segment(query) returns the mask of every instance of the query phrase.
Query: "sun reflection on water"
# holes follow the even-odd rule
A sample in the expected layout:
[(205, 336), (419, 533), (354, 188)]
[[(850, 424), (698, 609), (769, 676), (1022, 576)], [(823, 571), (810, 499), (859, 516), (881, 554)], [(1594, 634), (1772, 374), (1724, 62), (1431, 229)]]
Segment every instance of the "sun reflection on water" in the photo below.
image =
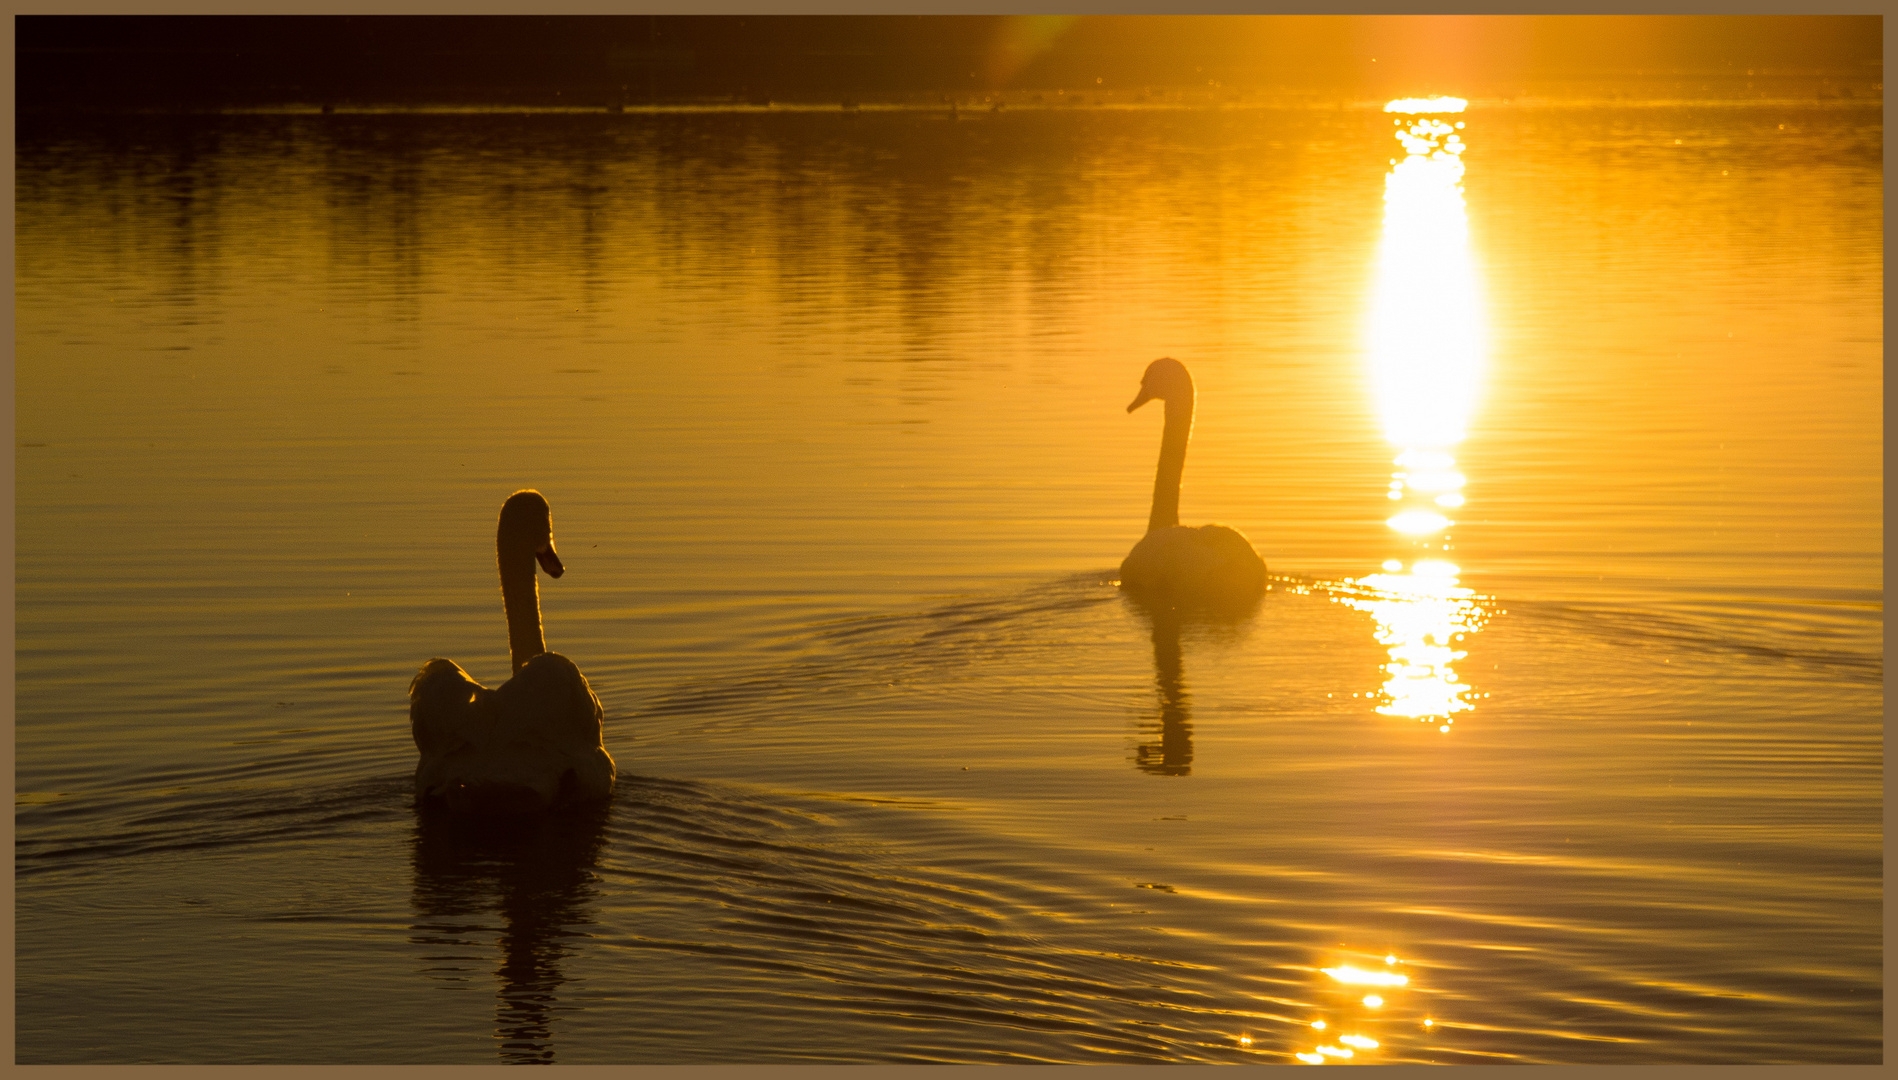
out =
[(1453, 98), (1410, 99), (1387, 103), (1404, 155), (1387, 174), (1383, 231), (1379, 247), (1369, 337), (1373, 389), (1386, 436), (1399, 449), (1385, 496), (1397, 505), (1385, 520), (1401, 550), (1376, 573), (1331, 586), (1332, 599), (1370, 614), (1391, 657), (1377, 712), (1433, 722), (1447, 735), (1456, 714), (1474, 708), (1475, 691), (1459, 679), (1452, 664), (1468, 655), (1453, 644), (1481, 629), (1490, 614), (1483, 598), (1458, 583), (1459, 568), (1445, 557), (1451, 550), (1454, 521), (1444, 513), (1464, 506), (1466, 479), (1450, 450), (1463, 440), (1476, 402), (1485, 343), (1480, 293), (1470, 244), (1463, 190), (1464, 121), (1444, 118), (1463, 113), (1467, 102)]
[[(1461, 121), (1452, 122), (1414, 111), (1409, 119), (1393, 119), (1405, 156), (1394, 160), (1386, 179), (1384, 220), (1377, 258), (1369, 341), (1375, 394), (1387, 437), (1398, 447), (1415, 451), (1440, 451), (1461, 441), (1475, 401), (1484, 336), (1476, 271), (1470, 245), (1462, 182), (1465, 171)], [(1463, 103), (1450, 98), (1460, 112)]]
[(1437, 722), (1446, 734), (1455, 714), (1475, 708), (1473, 688), (1460, 680), (1452, 665), (1468, 654), (1453, 644), (1483, 628), (1490, 614), (1483, 598), (1458, 584), (1455, 565), (1439, 560), (1417, 560), (1409, 573), (1374, 574), (1330, 587), (1331, 599), (1372, 615), (1377, 640), (1388, 648), (1390, 656), (1377, 713)]
[[(1309, 1064), (1343, 1063), (1364, 1064), (1376, 1063), (1372, 1052), (1383, 1049), (1393, 1025), (1414, 1021), (1402, 998), (1411, 980), (1395, 954), (1381, 957), (1368, 957), (1318, 969), (1328, 980), (1321, 984), (1304, 1049), (1295, 1049), (1292, 1057)], [(1426, 1017), (1421, 1023), (1426, 1029), (1435, 1022)]]

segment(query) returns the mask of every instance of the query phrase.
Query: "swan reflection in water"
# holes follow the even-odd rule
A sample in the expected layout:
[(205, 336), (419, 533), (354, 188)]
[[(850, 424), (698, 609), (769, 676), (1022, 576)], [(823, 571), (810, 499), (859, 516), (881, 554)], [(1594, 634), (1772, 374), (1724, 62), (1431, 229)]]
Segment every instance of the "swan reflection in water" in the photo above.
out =
[(551, 1063), (555, 1059), (554, 1022), (561, 1009), (557, 993), (564, 980), (560, 965), (586, 933), (598, 888), (594, 870), (605, 842), (606, 808), (596, 807), (565, 814), (479, 820), (432, 810), (419, 813), (414, 837), (413, 942), (436, 949), (431, 974), (438, 978), (480, 977), (487, 965), (470, 964), (470, 950), (486, 947), (477, 931), (495, 929), (499, 953), (495, 1037), (501, 1063)]
[(1128, 594), (1125, 599), (1132, 609), (1148, 623), (1153, 649), (1158, 716), (1150, 714), (1140, 726), (1142, 735), (1153, 736), (1157, 719), (1158, 739), (1148, 738), (1136, 745), (1133, 758), (1136, 769), (1153, 775), (1189, 776), (1194, 756), (1189, 692), (1184, 679), (1182, 655), (1182, 630), (1188, 631), (1191, 637), (1217, 639), (1234, 636), (1261, 605), (1255, 596), (1221, 606), (1184, 606), (1144, 602), (1139, 596)]

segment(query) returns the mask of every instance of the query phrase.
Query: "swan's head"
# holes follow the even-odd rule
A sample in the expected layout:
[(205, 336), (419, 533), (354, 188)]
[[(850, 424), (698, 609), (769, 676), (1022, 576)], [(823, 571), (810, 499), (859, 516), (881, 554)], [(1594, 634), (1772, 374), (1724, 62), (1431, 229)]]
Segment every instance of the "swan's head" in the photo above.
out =
[(514, 493), (505, 503), (500, 514), (498, 533), (501, 547), (529, 548), (542, 568), (550, 577), (559, 578), (565, 570), (554, 548), (551, 526), (551, 511), (545, 499), (538, 491), (528, 489)]
[(1170, 402), (1192, 402), (1194, 389), (1190, 374), (1182, 363), (1169, 357), (1163, 357), (1152, 362), (1143, 375), (1139, 393), (1126, 410), (1130, 413), (1148, 401), (1156, 398)]

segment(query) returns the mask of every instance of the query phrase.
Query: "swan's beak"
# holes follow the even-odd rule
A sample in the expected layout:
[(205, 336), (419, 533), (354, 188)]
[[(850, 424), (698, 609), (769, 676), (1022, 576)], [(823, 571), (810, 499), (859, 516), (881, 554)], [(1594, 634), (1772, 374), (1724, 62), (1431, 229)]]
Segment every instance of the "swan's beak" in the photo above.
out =
[(554, 548), (553, 544), (551, 539), (535, 549), (535, 556), (540, 566), (550, 577), (557, 578), (561, 577), (564, 572), (564, 568)]
[(1128, 406), (1126, 411), (1130, 413), (1156, 396), (1143, 384), (1141, 390), (1132, 403)]

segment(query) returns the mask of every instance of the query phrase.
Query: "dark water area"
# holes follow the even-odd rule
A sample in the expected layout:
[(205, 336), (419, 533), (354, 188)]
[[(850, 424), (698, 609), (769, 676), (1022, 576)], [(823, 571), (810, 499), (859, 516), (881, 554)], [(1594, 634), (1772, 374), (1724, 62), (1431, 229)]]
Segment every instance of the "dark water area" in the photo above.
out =
[[(19, 1062), (844, 1062), (1872, 1063), (1882, 1060), (1882, 110), (1868, 94), (1760, 92), (1738, 80), (1470, 100), (1459, 189), (1485, 344), (1453, 468), (1406, 457), (1373, 344), (1402, 151), (1382, 100), (1056, 105), (974, 113), (915, 108), (23, 117), (17, 149), (16, 1053)], [(567, 574), (540, 584), (548, 644), (580, 665), (602, 702), (620, 781), (605, 812), (488, 829), (416, 812), (405, 688), (423, 660), (446, 655), (492, 686), (508, 673), (491, 538), (501, 500), (522, 486), (546, 493)], [(1181, 516), (1243, 529), (1272, 570), (1257, 608), (1219, 614), (1148, 608), (1115, 588), (1116, 566), (1144, 528), (1160, 420), (1124, 409), (1148, 360), (1181, 358), (1200, 389)], [(1454, 530), (1406, 540), (1385, 519), (1435, 491)], [(1434, 592), (1390, 569), (1423, 553), (1457, 573)]]

